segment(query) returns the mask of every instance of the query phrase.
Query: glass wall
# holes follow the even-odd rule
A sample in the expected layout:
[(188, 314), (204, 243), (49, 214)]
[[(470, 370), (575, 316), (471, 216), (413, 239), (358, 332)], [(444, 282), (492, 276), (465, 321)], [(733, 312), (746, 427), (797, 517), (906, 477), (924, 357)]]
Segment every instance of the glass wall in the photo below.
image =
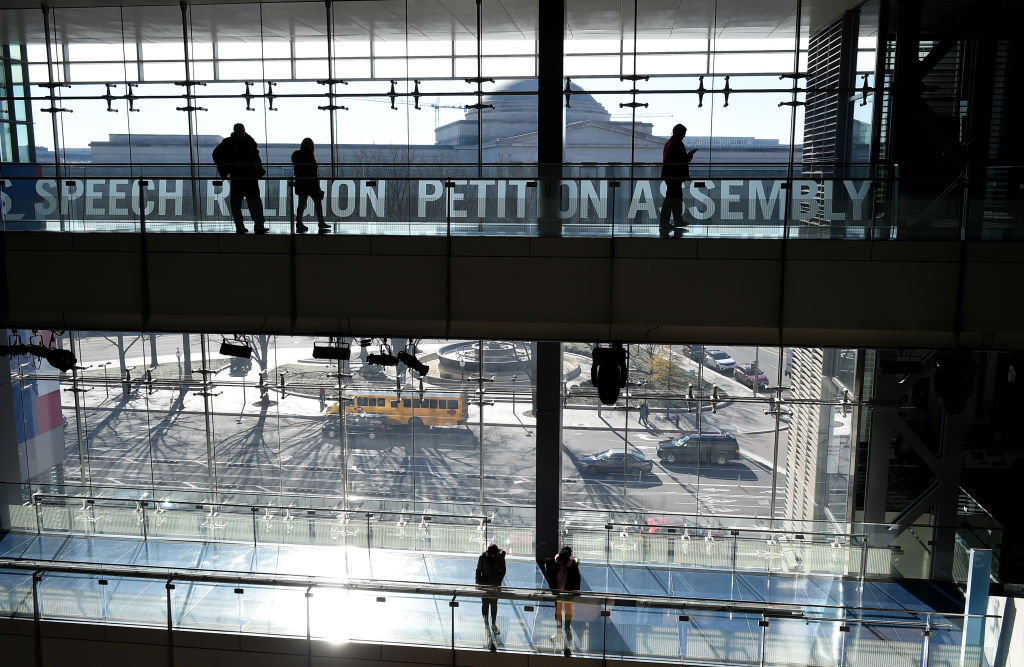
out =
[[(535, 344), (528, 341), (344, 338), (340, 343), (308, 337), (108, 332), (66, 333), (59, 344), (75, 351), (79, 366), (63, 374), (30, 357), (12, 357), (11, 377), (60, 403), (60, 442), (49, 462), (33, 462), (19, 477), (36, 485), (63, 484), (67, 492), (117, 497), (190, 498), (206, 501), (366, 509), (482, 513), (531, 511), (536, 495)], [(627, 346), (631, 381), (615, 405), (601, 405), (590, 381), (592, 344), (564, 344), (562, 395), (562, 508), (566, 521), (579, 514), (603, 525), (610, 518), (657, 525), (674, 514), (693, 522), (731, 518), (767, 528), (789, 521), (846, 523), (851, 430), (856, 396), (841, 387), (851, 380), (856, 351), (729, 346), (640, 344)], [(350, 352), (347, 362), (317, 358), (313, 350), (341, 345)], [(428, 367), (424, 376), (402, 363), (386, 364), (402, 350)], [(231, 343), (250, 348), (251, 358), (227, 356)], [(14, 411), (28, 423), (34, 420), (23, 402)]]
[[(12, 229), (138, 231), (144, 215), (147, 231), (233, 231), (226, 186), (212, 163), (212, 151), (238, 122), (256, 142), (267, 171), (259, 185), (270, 232), (289, 232), (298, 201), (290, 186), (292, 154), (304, 137), (313, 140), (331, 233), (452, 234), (536, 234), (537, 86), (537, 15), (533, 5), (466, 0), (438, 6), (389, 0), (328, 3), (304, 2), (0, 11), (0, 29), (10, 38), (5, 53), (6, 105), (17, 113), (5, 121), (5, 224)], [(655, 235), (666, 187), (659, 177), (662, 149), (675, 123), (687, 125), (686, 146), (696, 150), (682, 216), (696, 225), (687, 232), (709, 236), (862, 236), (871, 219), (871, 196), (879, 186), (865, 167), (874, 104), (870, 88), (844, 128), (804, 122), (815, 105), (806, 73), (819, 36), (831, 33), (792, 7), (776, 7), (772, 18), (738, 22), (706, 2), (668, 10), (650, 3), (616, 4), (597, 10), (589, 3), (566, 4), (563, 107), (543, 111), (565, 116), (565, 171), (559, 213), (565, 235)], [(858, 36), (839, 45), (852, 62), (844, 80), (820, 83), (853, 110), (851, 80), (874, 74), (876, 9), (870, 2), (851, 17)], [(821, 132), (845, 148), (821, 157)], [(804, 145), (814, 146), (812, 163), (829, 169), (804, 169)], [(25, 173), (10, 164), (37, 160), (39, 168)], [(862, 169), (831, 168), (856, 161)], [(806, 177), (789, 189), (789, 179)]]
[[(10, 356), (12, 403), (9, 408), (19, 448), (0, 452), (12, 465), (0, 480), (2, 520), (22, 529), (217, 540), (475, 552), (489, 539), (517, 555), (533, 554), (537, 511), (557, 511), (561, 538), (588, 561), (629, 561), (834, 576), (927, 576), (936, 514), (928, 512), (899, 531), (863, 522), (862, 480), (853, 480), (856, 434), (871, 402), (861, 395), (861, 350), (685, 344), (632, 344), (625, 346), (630, 379), (613, 406), (600, 403), (592, 381), (592, 343), (563, 343), (561, 381), (545, 387), (536, 384), (537, 344), (531, 341), (344, 338), (83, 331), (59, 334), (10, 331), (9, 343), (74, 349), (78, 365), (61, 374), (39, 356)], [(561, 402), (557, 509), (537, 507), (539, 484), (551, 484), (551, 470), (537, 470), (537, 392), (553, 392)], [(911, 478), (891, 485), (902, 494), (923, 491), (931, 480)], [(897, 442), (890, 474), (908, 470)]]

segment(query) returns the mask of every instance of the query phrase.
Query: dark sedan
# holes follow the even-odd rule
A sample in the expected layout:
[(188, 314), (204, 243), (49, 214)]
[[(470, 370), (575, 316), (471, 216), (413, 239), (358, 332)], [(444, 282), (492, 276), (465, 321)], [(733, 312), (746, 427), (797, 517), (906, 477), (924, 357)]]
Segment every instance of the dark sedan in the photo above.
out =
[[(754, 365), (747, 363), (735, 365), (733, 373), (735, 380), (753, 388), (755, 380), (755, 374)], [(759, 369), (756, 372), (757, 390), (764, 390), (768, 385), (768, 377), (764, 372)]]
[(629, 473), (650, 473), (653, 469), (653, 460), (641, 454), (633, 452), (624, 452), (620, 450), (609, 450), (602, 452), (582, 457), (579, 462), (583, 470), (589, 474), (606, 473), (622, 473), (624, 469)]
[[(391, 423), (385, 416), (369, 414), (348, 414), (346, 421), (346, 431), (349, 436), (365, 437), (372, 440), (393, 428)], [(339, 434), (340, 423), (336, 414), (328, 416), (322, 428), (323, 436), (335, 439)]]

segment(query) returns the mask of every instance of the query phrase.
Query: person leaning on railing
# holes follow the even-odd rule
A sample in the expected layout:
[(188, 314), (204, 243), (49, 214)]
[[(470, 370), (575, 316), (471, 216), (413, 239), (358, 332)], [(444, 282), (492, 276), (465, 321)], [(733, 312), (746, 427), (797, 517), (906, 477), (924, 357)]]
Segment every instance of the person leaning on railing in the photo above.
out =
[[(475, 582), (477, 586), (493, 590), (499, 590), (506, 573), (506, 565), (505, 560), (506, 552), (493, 543), (478, 558), (475, 575)], [(482, 602), (482, 612), (486, 631), (488, 624), (488, 610), (490, 613), (490, 630), (496, 635), (501, 633), (496, 623), (498, 598), (494, 597), (483, 597)]]
[[(567, 545), (562, 547), (558, 554), (554, 557), (544, 561), (543, 571), (551, 592), (559, 595), (566, 593), (579, 593), (581, 586), (581, 578), (579, 566), (579, 560), (572, 555), (572, 549)], [(563, 628), (563, 613), (564, 615), (564, 626), (566, 638), (571, 641), (572, 634), (571, 627), (573, 612), (573, 603), (568, 601), (556, 600), (555, 607), (556, 630), (551, 640), (557, 639), (559, 629)]]

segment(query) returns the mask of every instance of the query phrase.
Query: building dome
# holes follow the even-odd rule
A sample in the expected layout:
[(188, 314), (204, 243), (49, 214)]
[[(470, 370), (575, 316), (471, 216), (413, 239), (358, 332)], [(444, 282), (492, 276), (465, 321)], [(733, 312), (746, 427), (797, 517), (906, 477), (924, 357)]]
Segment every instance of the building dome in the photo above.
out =
[[(503, 120), (528, 116), (535, 124), (537, 109), (537, 81), (532, 79), (503, 82), (482, 97), (483, 104), (493, 104), (495, 109), (486, 109), (484, 116), (485, 120), (501, 115)], [(570, 88), (574, 91), (570, 101), (570, 108), (566, 110), (566, 122), (570, 123), (585, 120), (610, 121), (610, 113), (592, 96), (584, 91), (579, 85), (572, 83)], [(467, 110), (466, 118), (475, 120), (475, 110)]]
[[(485, 143), (494, 142), (535, 132), (537, 128), (537, 80), (527, 79), (503, 82), (482, 96), (482, 103), (495, 106), (484, 110), (483, 117), (483, 139)], [(566, 110), (566, 123), (570, 124), (582, 121), (610, 122), (610, 113), (589, 94), (576, 84), (572, 84), (573, 94), (570, 101), (570, 108)], [(464, 119), (440, 127), (435, 130), (436, 144), (463, 145), (477, 143), (477, 109), (467, 109)]]

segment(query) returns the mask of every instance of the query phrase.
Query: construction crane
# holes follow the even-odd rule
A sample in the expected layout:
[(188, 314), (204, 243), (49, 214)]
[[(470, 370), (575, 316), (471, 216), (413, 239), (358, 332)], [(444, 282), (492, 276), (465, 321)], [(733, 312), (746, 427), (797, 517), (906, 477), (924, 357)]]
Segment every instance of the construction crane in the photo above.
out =
[(434, 103), (429, 105), (434, 109), (435, 123), (435, 131), (439, 126), (440, 110), (441, 108), (452, 109), (464, 109), (464, 106), (460, 105), (446, 105), (440, 104), (440, 97), (435, 97)]

